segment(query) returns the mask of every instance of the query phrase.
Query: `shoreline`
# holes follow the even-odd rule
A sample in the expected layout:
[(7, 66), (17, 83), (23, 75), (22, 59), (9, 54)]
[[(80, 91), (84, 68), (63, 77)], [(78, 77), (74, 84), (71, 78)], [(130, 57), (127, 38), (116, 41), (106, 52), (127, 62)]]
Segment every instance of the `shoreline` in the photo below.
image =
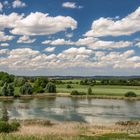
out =
[(67, 97), (76, 98), (91, 99), (106, 99), (121, 100), (131, 100), (135, 101), (134, 100), (138, 101), (140, 100), (140, 96), (134, 97), (129, 97), (119, 96), (115, 96), (109, 95), (111, 96), (107, 95), (87, 95), (89, 96), (85, 95), (70, 95), (70, 93), (39, 93), (41, 94), (27, 95), (21, 95), (20, 97), (6, 96), (0, 96), (0, 100), (2, 100), (9, 99), (7, 100), (14, 99), (27, 99), (38, 98), (42, 98), (46, 97), (47, 98), (62, 97)]

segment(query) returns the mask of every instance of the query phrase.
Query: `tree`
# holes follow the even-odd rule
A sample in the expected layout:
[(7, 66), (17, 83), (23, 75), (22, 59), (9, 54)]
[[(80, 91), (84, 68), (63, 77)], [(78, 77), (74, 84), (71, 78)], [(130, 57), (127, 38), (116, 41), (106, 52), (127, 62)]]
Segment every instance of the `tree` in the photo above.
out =
[(13, 84), (8, 84), (7, 91), (8, 89), (8, 95), (10, 96), (14, 96), (14, 88)]
[(55, 84), (50, 82), (50, 83), (47, 84), (46, 88), (49, 94), (50, 93), (56, 93), (56, 85)]
[(90, 86), (88, 89), (88, 95), (92, 95), (92, 90)]
[(22, 86), (27, 82), (25, 78), (23, 77), (16, 77), (14, 81), (15, 86), (18, 87)]
[(33, 92), (33, 89), (30, 83), (25, 83), (20, 89), (20, 93), (23, 95), (27, 94), (28, 95), (29, 94), (30, 96)]
[(8, 96), (8, 85), (5, 81), (3, 88), (2, 86), (2, 95), (4, 96)]

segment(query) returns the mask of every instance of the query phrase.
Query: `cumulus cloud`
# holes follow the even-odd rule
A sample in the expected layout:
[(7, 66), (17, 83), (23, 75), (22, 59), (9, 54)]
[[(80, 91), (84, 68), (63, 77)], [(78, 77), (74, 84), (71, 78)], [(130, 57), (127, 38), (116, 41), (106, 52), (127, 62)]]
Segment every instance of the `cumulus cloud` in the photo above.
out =
[(52, 17), (48, 15), (50, 14), (46, 14), (39, 12), (34, 12), (36, 13), (32, 13), (24, 18), (23, 18), (15, 23), (14, 29), (12, 29), (11, 33), (21, 35), (47, 35), (54, 34), (58, 32), (67, 30), (69, 28), (73, 30), (77, 28), (77, 22), (72, 18), (68, 16), (60, 16)]
[(0, 46), (3, 47), (8, 47), (10, 45), (7, 43), (1, 43)]
[(51, 52), (55, 51), (56, 48), (54, 47), (48, 47), (43, 50), (47, 52)]
[(8, 15), (2, 14), (0, 14), (0, 31), (4, 30), (6, 28), (14, 28), (16, 26), (17, 22), (21, 20), (22, 17), (23, 19), (23, 15), (20, 15), (16, 13), (12, 13)]
[(129, 47), (133, 45), (133, 42), (127, 41), (117, 41), (119, 42), (111, 41), (107, 41), (101, 40), (97, 38), (89, 37), (85, 37), (87, 38), (82, 38), (75, 42), (68, 40), (61, 39), (51, 40), (46, 40), (43, 42), (42, 43), (42, 44), (55, 45), (53, 46), (62, 45), (70, 45), (81, 46), (85, 46), (91, 49), (96, 50), (100, 50), (98, 49), (104, 50), (108, 50), (117, 49)]
[(42, 44), (55, 45), (53, 46), (62, 45), (74, 45), (74, 42), (72, 42), (69, 40), (67, 41), (63, 39), (58, 39), (54, 40), (53, 41), (51, 40), (46, 40), (42, 42)]
[(83, 6), (79, 6), (75, 4), (77, 3), (73, 2), (64, 2), (62, 5), (62, 7), (66, 8), (79, 9), (83, 8)]
[(17, 40), (17, 43), (33, 43), (37, 40), (36, 39), (32, 39), (28, 36), (24, 36), (26, 35), (22, 36)]
[(12, 13), (8, 15), (2, 14), (0, 16), (0, 30), (4, 30), (6, 28), (10, 28), (12, 34), (23, 35), (31, 36), (32, 35), (49, 35), (57, 33), (62, 31), (66, 31), (67, 29), (71, 29), (73, 30), (77, 28), (77, 21), (75, 21), (72, 17), (66, 16), (60, 16), (52, 17), (48, 15), (50, 14), (45, 14), (40, 12), (36, 12), (28, 15), (26, 17), (22, 14), (20, 15), (16, 13)]
[(106, 18), (102, 17), (97, 20), (93, 21), (92, 26), (90, 31), (86, 32), (85, 36), (95, 37), (106, 36), (117, 36), (126, 35), (130, 35), (136, 32), (140, 31), (140, 7), (138, 7), (134, 12), (123, 18), (119, 20), (114, 19), (107, 17), (109, 18)]
[[(121, 69), (126, 69), (130, 68), (134, 70), (135, 69), (140, 68), (140, 56), (136, 55), (134, 50), (129, 50), (122, 52), (118, 52), (114, 51), (110, 52), (100, 51), (95, 51), (88, 49), (84, 47), (76, 48), (77, 47), (74, 47), (67, 49), (57, 54), (50, 54), (48, 55), (44, 53), (39, 52), (38, 50), (34, 50), (30, 48), (20, 48), (11, 50), (5, 49), (1, 49), (0, 52), (0, 66), (4, 66), (8, 68), (15, 70), (15, 69), (19, 70), (23, 69), (27, 71), (31, 69), (36, 71), (37, 70), (46, 70), (51, 68), (52, 69), (62, 69), (60, 70), (69, 69), (67, 68), (72, 69), (78, 68), (85, 69), (85, 68), (90, 69), (96, 69), (100, 68), (104, 69), (109, 68), (112, 70)], [(5, 57), (2, 56), (5, 55)]]
[(26, 7), (27, 6), (25, 2), (23, 2), (20, 0), (15, 0), (14, 2), (13, 0), (12, 7), (15, 8), (19, 8)]
[(0, 31), (0, 42), (5, 41), (9, 41), (14, 39), (16, 37), (9, 35), (5, 35), (5, 33)]

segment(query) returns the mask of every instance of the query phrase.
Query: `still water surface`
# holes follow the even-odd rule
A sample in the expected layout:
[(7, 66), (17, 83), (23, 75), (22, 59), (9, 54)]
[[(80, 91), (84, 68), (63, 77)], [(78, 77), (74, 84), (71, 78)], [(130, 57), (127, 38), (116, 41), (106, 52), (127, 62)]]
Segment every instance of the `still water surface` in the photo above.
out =
[(7, 107), (9, 116), (12, 120), (13, 118), (20, 119), (48, 119), (58, 121), (77, 121), (93, 123), (108, 123), (108, 122), (112, 123), (121, 120), (140, 120), (140, 101), (115, 100), (107, 99), (84, 99), (65, 97), (55, 97), (53, 98), (28, 99), (24, 100), (18, 99), (10, 101), (0, 101), (0, 107), (6, 106)]

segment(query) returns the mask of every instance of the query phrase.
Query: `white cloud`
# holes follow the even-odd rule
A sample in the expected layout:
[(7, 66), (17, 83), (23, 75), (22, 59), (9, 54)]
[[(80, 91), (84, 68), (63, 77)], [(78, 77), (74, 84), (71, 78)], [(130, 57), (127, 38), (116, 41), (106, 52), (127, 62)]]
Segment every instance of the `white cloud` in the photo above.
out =
[(76, 3), (72, 2), (64, 2), (62, 5), (62, 7), (66, 8), (79, 9), (83, 8), (83, 6), (77, 6)]
[(101, 49), (102, 50), (107, 50), (118, 49), (122, 48), (131, 47), (133, 44), (133, 42), (127, 41), (117, 41), (119, 42), (115, 41), (117, 42), (113, 41), (107, 41), (96, 39), (98, 38), (86, 37), (88, 38), (79, 39), (76, 43), (77, 46), (86, 46), (90, 48), (90, 49), (97, 50)]
[(23, 2), (20, 0), (15, 0), (14, 2), (13, 0), (12, 6), (13, 8), (17, 8), (26, 7), (27, 5)]
[[(17, 71), (24, 69), (24, 71), (28, 71), (31, 69), (35, 71), (42, 70), (55, 69), (55, 70), (59, 69), (62, 71), (65, 69), (74, 69), (72, 70), (79, 68), (82, 70), (89, 69), (99, 70), (99, 68), (105, 70), (105, 69), (111, 71), (109, 70), (115, 71), (119, 69), (122, 70), (127, 69), (127, 70), (131, 68), (131, 70), (140, 69), (140, 57), (136, 55), (134, 50), (129, 50), (122, 52), (114, 52), (116, 51), (111, 52), (93, 51), (84, 47), (76, 48), (72, 47), (57, 54), (51, 54), (47, 55), (36, 50), (35, 50), (28, 48), (20, 48), (11, 50), (5, 49), (0, 50), (0, 66), (5, 66), (5, 67), (10, 69), (11, 70), (19, 70)], [(5, 55), (5, 57), (2, 56)]]
[(5, 35), (5, 33), (0, 31), (0, 42), (3, 41), (9, 41), (14, 39), (16, 37), (9, 35)]
[(30, 37), (28, 36), (24, 36), (26, 35), (22, 36), (17, 40), (17, 43), (33, 43), (37, 40), (35, 39), (30, 39)]
[(110, 18), (106, 18), (102, 17), (97, 20), (93, 21), (92, 25), (91, 30), (86, 33), (85, 36), (99, 37), (102, 36), (117, 36), (126, 35), (130, 35), (136, 32), (140, 31), (140, 7), (138, 7), (137, 10), (125, 17), (119, 20), (114, 19)]
[(2, 14), (0, 14), (0, 31), (5, 29), (6, 28), (14, 28), (16, 25), (18, 21), (20, 21), (23, 16), (24, 15), (20, 15), (16, 13), (12, 13), (8, 15)]
[(1, 43), (0, 46), (3, 47), (8, 47), (10, 45), (7, 43)]
[(47, 52), (51, 52), (55, 51), (56, 48), (54, 47), (48, 47), (43, 50)]
[(108, 50), (117, 49), (129, 47), (133, 45), (133, 42), (127, 41), (117, 41), (119, 42), (111, 41), (107, 41), (99, 40), (98, 38), (88, 37), (87, 38), (79, 39), (79, 40), (75, 42), (68, 40), (61, 39), (51, 40), (47, 40), (41, 43), (43, 44), (54, 45), (54, 46), (61, 45), (69, 45), (67, 46), (71, 45), (80, 46), (85, 46), (91, 49), (96, 50), (100, 50), (98, 49), (104, 50)]
[(32, 13), (24, 18), (16, 22), (15, 23), (14, 29), (12, 29), (11, 33), (21, 35), (46, 35), (55, 34), (55, 33), (67, 30), (69, 28), (71, 28), (73, 30), (77, 28), (77, 22), (72, 18), (68, 16), (60, 16), (52, 17), (47, 14), (46, 14), (39, 12), (34, 12), (36, 13)]
[(68, 38), (72, 38), (73, 37), (73, 33), (66, 33), (65, 37), (66, 36)]
[(0, 12), (4, 11), (3, 10), (3, 5), (0, 1)]
[(61, 45), (74, 45), (74, 42), (72, 42), (69, 40), (67, 41), (63, 39), (58, 39), (54, 40), (53, 41), (51, 40), (47, 40), (41, 43), (43, 44), (54, 45), (54, 46)]

